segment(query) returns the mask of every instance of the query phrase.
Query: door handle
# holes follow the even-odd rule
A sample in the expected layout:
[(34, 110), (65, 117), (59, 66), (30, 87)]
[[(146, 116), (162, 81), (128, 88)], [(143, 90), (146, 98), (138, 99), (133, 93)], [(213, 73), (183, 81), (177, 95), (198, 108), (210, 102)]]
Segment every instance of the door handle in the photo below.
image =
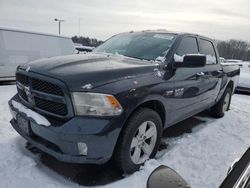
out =
[(221, 77), (223, 74), (223, 70), (217, 70), (216, 73), (216, 77)]
[(197, 78), (198, 77), (201, 77), (205, 75), (205, 73), (203, 72), (198, 72), (200, 73), (196, 73)]

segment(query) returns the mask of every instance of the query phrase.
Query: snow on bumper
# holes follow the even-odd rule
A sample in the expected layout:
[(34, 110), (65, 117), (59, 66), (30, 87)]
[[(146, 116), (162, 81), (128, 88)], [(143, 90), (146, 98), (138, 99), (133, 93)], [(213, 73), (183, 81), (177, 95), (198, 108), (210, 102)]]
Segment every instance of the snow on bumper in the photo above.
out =
[[(15, 109), (19, 112), (22, 112), (23, 113), (28, 117), (32, 118), (36, 123), (40, 125), (49, 126), (51, 125), (49, 121), (43, 116), (37, 113), (26, 107), (20, 103), (14, 100), (11, 100), (10, 102)], [(16, 114), (17, 112), (12, 110), (10, 107), (10, 110), (13, 117), (14, 118), (16, 119)]]

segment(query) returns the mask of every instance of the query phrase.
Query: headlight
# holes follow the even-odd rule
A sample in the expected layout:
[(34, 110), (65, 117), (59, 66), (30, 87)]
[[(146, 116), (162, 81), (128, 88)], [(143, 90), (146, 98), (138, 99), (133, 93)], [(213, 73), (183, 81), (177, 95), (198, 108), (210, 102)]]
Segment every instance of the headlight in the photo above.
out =
[(114, 96), (105, 94), (91, 93), (77, 92), (73, 92), (72, 95), (73, 103), (76, 115), (105, 116), (111, 116), (120, 115), (122, 112), (122, 108), (121, 106)]

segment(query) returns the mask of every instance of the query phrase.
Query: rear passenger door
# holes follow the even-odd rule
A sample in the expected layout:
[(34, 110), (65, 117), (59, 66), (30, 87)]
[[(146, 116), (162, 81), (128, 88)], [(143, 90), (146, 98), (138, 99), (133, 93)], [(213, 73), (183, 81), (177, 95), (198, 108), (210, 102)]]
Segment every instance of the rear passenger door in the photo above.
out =
[(217, 97), (219, 93), (221, 85), (222, 77), (222, 68), (219, 62), (219, 58), (215, 49), (216, 49), (213, 43), (208, 39), (202, 38), (198, 38), (199, 49), (199, 53), (202, 54), (206, 55), (207, 62), (204, 71), (204, 78), (203, 76), (204, 81), (204, 85), (206, 92), (205, 100), (204, 102), (208, 105), (213, 103)]

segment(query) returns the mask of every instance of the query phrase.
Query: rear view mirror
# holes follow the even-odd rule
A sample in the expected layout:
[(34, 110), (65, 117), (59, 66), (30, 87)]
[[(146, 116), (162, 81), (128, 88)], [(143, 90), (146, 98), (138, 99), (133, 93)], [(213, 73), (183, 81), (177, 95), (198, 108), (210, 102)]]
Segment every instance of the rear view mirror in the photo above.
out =
[(234, 162), (231, 166), (228, 172), (227, 176), (222, 183), (219, 188), (226, 188), (230, 187), (239, 188), (249, 188), (250, 186), (250, 146), (248, 149), (241, 158), (235, 161)]
[(168, 167), (162, 165), (155, 169), (150, 175), (147, 182), (147, 188), (190, 188), (190, 187), (184, 179), (177, 173), (172, 169)]
[(186, 55), (183, 57), (183, 61), (178, 60), (180, 59), (180, 58), (176, 61), (175, 59), (173, 66), (174, 68), (185, 67), (202, 67), (206, 65), (206, 57), (205, 55), (191, 54), (190, 55)]

